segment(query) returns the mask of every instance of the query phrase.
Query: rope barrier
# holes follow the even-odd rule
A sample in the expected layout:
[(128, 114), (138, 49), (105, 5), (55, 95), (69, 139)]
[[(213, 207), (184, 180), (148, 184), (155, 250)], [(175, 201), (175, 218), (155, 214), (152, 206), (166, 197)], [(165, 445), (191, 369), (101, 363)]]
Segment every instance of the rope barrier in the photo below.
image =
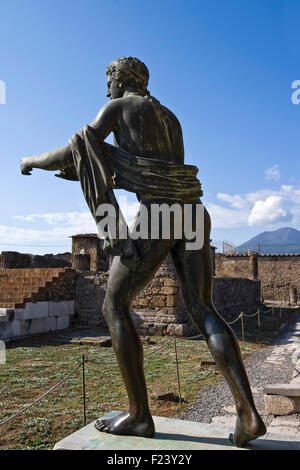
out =
[(153, 351), (152, 351), (146, 355), (145, 354), (145, 358), (146, 358), (151, 355), (162, 349), (166, 346), (172, 341), (173, 341), (173, 338), (169, 340), (161, 346), (156, 349)]
[(86, 362), (88, 362), (100, 365), (117, 365), (117, 362), (115, 361), (104, 362), (102, 361), (97, 361), (86, 358), (85, 361)]
[(241, 313), (236, 319), (230, 322), (226, 322), (230, 325), (233, 324), (238, 321), (241, 317)]
[[(41, 396), (25, 407), (21, 410), (10, 417), (0, 422), (0, 427), (8, 423), (19, 416), (32, 407), (37, 404), (61, 385), (65, 382), (82, 366), (82, 382), (84, 406), (84, 424), (86, 424), (86, 406), (85, 383), (85, 376), (84, 363), (90, 362), (91, 363), (101, 365), (117, 365), (117, 361), (99, 361), (88, 359), (83, 355), (79, 364), (62, 379)], [(174, 341), (176, 363), (177, 377), (179, 393), (179, 400), (181, 406), (181, 392), (177, 353), (176, 338), (173, 337), (157, 348), (146, 355), (145, 354), (145, 359), (166, 347), (170, 342)], [(260, 328), (260, 313), (264, 314), (272, 311), (272, 316), (274, 312), (274, 307), (265, 311), (259, 309), (253, 314), (247, 315), (241, 312), (237, 318), (230, 322), (226, 322), (230, 325), (236, 323), (240, 318), (242, 323), (242, 338), (244, 342), (244, 328), (243, 317), (250, 318), (254, 317), (258, 314), (258, 323)], [(204, 335), (198, 334), (198, 335), (188, 337), (184, 337), (181, 339), (196, 339)], [(282, 307), (280, 307), (280, 319), (281, 315)]]
[(274, 308), (269, 308), (271, 309), (265, 310), (266, 311), (261, 310), (261, 313), (265, 313), (264, 314), (269, 312), (274, 310), (272, 309)]
[[(88, 362), (100, 365), (117, 365), (117, 362), (115, 361), (104, 362), (102, 361), (97, 361), (86, 358), (84, 362)], [(162, 345), (149, 353), (146, 356), (145, 354), (145, 358), (146, 358), (151, 355), (162, 349), (168, 345), (172, 340), (173, 342), (173, 338), (172, 338)]]
[(248, 315), (244, 313), (242, 313), (234, 320), (230, 322), (227, 322), (229, 325), (234, 323), (240, 319), (241, 317), (241, 316), (249, 318), (254, 317), (260, 313), (263, 314), (265, 314), (271, 311), (273, 312), (273, 308), (272, 308), (265, 310), (260, 310), (262, 309), (257, 310), (254, 314), (250, 314)]
[(243, 316), (249, 318), (251, 318), (257, 315), (258, 313), (258, 311), (257, 311), (253, 314), (248, 315), (243, 313)]
[(46, 392), (41, 396), (21, 410), (10, 417), (0, 422), (0, 427), (6, 424), (22, 414), (43, 399), (52, 392), (59, 386), (63, 383), (81, 367), (83, 362), (81, 361), (79, 365), (75, 368), (64, 378), (59, 382), (52, 387)]
[(186, 340), (192, 339), (196, 339), (204, 336), (202, 334), (198, 334), (198, 335), (187, 337), (183, 337), (183, 339), (188, 339)]

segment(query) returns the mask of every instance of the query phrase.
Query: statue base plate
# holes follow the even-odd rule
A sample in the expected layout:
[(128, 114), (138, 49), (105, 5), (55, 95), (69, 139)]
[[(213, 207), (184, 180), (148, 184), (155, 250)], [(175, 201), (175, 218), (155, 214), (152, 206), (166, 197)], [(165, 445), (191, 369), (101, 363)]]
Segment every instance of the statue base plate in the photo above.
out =
[[(54, 450), (112, 450), (121, 451), (125, 450), (138, 451), (142, 450), (157, 451), (182, 450), (180, 451), (212, 450), (300, 450), (300, 440), (291, 436), (287, 436), (267, 433), (266, 435), (249, 443), (246, 449), (240, 449), (233, 446), (228, 437), (230, 432), (234, 432), (232, 428), (220, 427), (211, 424), (160, 417), (153, 417), (155, 424), (156, 432), (153, 438), (145, 438), (133, 436), (123, 436), (110, 434), (96, 430), (93, 422), (84, 427), (55, 444)], [(120, 412), (118, 411), (112, 411), (101, 418), (111, 418)]]

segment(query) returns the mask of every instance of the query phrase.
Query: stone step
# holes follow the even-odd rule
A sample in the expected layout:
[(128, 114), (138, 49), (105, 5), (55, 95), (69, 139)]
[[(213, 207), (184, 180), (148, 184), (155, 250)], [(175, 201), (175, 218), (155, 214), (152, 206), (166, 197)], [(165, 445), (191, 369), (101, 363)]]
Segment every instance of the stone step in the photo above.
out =
[(1, 270), (0, 268), (0, 278), (23, 278), (46, 277), (50, 277), (58, 275), (61, 273), (68, 272), (63, 268), (52, 268), (38, 269), (33, 268), (29, 269), (15, 269)]
[(101, 326), (103, 323), (103, 321), (99, 320), (89, 320), (88, 322), (88, 326), (94, 327)]
[(38, 301), (41, 295), (43, 295), (47, 289), (51, 287), (54, 283), (59, 282), (70, 273), (73, 275), (76, 271), (71, 268), (33, 268), (31, 269), (18, 269), (0, 270), (0, 308), (24, 308), (25, 303)]
[(101, 315), (97, 315), (97, 316), (87, 318), (85, 317), (86, 318), (78, 317), (77, 319), (82, 322), (86, 322), (84, 323), (88, 324), (92, 321), (100, 321), (102, 317), (99, 316)]
[(77, 328), (87, 328), (89, 326), (87, 322), (86, 321), (78, 320), (80, 319), (76, 319), (72, 321), (72, 327)]
[(30, 299), (41, 293), (38, 287), (29, 291), (21, 291), (12, 293), (10, 292), (6, 292), (2, 294), (0, 292), (0, 301), (3, 302), (10, 301), (14, 301), (16, 302), (25, 299)]
[(0, 308), (11, 308), (6, 305), (12, 305), (13, 303), (13, 307), (12, 308), (24, 308), (19, 306), (22, 304), (31, 303), (35, 303), (39, 300), (31, 297), (20, 297), (22, 298), (10, 299), (1, 299), (1, 304), (4, 306)]
[[(12, 287), (26, 285), (33, 285), (47, 282), (51, 278), (43, 277), (22, 278), (17, 279), (13, 277), (11, 278), (0, 278), (0, 289), (4, 287)], [(51, 277), (52, 281), (53, 277)]]
[(291, 396), (296, 397), (300, 397), (300, 384), (294, 383), (290, 383), (286, 384), (282, 383), (280, 383), (276, 384), (266, 385), (264, 388), (264, 392), (265, 394), (274, 395)]
[(80, 314), (86, 315), (95, 314), (99, 314), (100, 310), (93, 308), (84, 308), (86, 309), (79, 308), (81, 309), (77, 309), (77, 313)]
[(0, 301), (0, 308), (24, 308), (22, 307), (17, 307), (17, 304), (13, 302), (7, 302), (3, 301), (5, 302)]

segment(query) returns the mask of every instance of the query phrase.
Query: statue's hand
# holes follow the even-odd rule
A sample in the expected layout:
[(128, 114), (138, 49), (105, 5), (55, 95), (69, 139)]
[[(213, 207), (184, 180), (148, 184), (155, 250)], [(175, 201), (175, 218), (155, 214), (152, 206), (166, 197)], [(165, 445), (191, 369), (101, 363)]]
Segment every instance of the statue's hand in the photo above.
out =
[(31, 175), (32, 167), (32, 162), (31, 164), (32, 158), (30, 157), (25, 157), (21, 159), (21, 173), (24, 175)]

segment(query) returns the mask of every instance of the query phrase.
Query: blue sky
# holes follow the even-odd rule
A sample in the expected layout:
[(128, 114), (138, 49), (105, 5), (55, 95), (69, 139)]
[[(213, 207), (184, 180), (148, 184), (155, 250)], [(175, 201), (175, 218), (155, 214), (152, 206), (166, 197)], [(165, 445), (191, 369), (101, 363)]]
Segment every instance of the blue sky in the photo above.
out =
[[(0, 81), (6, 85), (6, 104), (0, 104), (0, 156), (1, 160), (0, 191), (1, 202), (0, 249), (36, 253), (62, 252), (70, 249), (70, 234), (96, 231), (87, 208), (79, 184), (58, 179), (50, 172), (34, 170), (31, 177), (21, 176), (19, 169), (20, 157), (34, 155), (67, 144), (70, 137), (86, 123), (90, 123), (106, 100), (105, 67), (114, 59), (121, 56), (136, 56), (146, 63), (150, 71), (149, 91), (178, 116), (183, 128), (186, 162), (197, 165), (204, 194), (203, 201), (211, 214), (213, 242), (219, 245), (225, 239), (238, 244), (263, 231), (288, 226), (300, 229), (300, 165), (298, 140), (300, 119), (300, 105), (291, 102), (293, 80), (300, 80), (299, 1), (289, 0), (105, 0), (8, 0), (1, 0), (0, 54), (1, 60)], [(136, 201), (134, 195), (128, 194), (130, 202)]]

